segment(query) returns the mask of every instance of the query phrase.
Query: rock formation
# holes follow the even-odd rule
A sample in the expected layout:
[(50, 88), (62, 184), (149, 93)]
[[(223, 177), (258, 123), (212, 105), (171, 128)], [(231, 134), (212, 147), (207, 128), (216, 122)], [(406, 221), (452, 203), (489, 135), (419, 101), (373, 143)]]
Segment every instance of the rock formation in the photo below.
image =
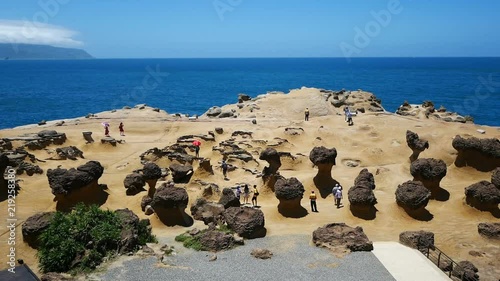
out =
[(102, 205), (106, 200), (108, 195), (98, 183), (98, 179), (102, 176), (104, 169), (100, 163), (96, 161), (90, 161), (76, 168), (72, 168), (68, 170), (63, 168), (49, 169), (47, 172), (48, 181), (56, 200), (58, 204), (57, 208), (61, 210), (67, 210), (74, 206), (77, 202), (82, 202), (86, 204), (93, 204)]
[(348, 199), (350, 203), (350, 209), (354, 216), (359, 217), (365, 219), (374, 219), (376, 214), (375, 204), (377, 204), (377, 198), (376, 200), (373, 190), (375, 189), (375, 185), (374, 176), (367, 169), (363, 169), (356, 178), (354, 182), (354, 186), (351, 187), (348, 192)]
[(330, 194), (332, 188), (337, 182), (332, 178), (331, 173), (332, 166), (337, 164), (336, 163), (337, 152), (335, 148), (328, 149), (328, 148), (322, 146), (320, 147), (314, 147), (311, 151), (309, 155), (309, 159), (314, 165), (318, 167), (318, 172), (313, 180), (315, 185), (319, 190), (322, 197), (324, 198)]
[(256, 238), (260, 238), (265, 236), (267, 231), (264, 226), (265, 224), (264, 216), (263, 212), (259, 209), (252, 208), (248, 207), (230, 207), (224, 211), (223, 215), (227, 225), (231, 229), (235, 232), (242, 237), (250, 239)]
[(493, 239), (499, 239), (500, 241), (500, 223), (495, 223), (479, 223), (478, 226), (478, 233), (488, 238)]
[(273, 148), (266, 148), (265, 150), (260, 153), (259, 159), (262, 160), (269, 162), (269, 166), (266, 166), (262, 172), (264, 176), (269, 176), (277, 173), (278, 170), (281, 165), (281, 161), (279, 153)]
[(434, 233), (426, 231), (406, 231), (399, 234), (399, 243), (418, 250), (425, 254), (426, 254), (428, 248), (434, 249)]
[(491, 183), (486, 181), (481, 181), (465, 188), (466, 202), (469, 205), (479, 210), (484, 211), (498, 211), (498, 204), (500, 204), (500, 189)]
[(465, 139), (458, 135), (453, 139), (452, 146), (459, 152), (454, 164), (458, 167), (471, 166), (480, 171), (491, 171), (500, 166), (500, 140), (495, 138), (487, 139), (480, 139), (473, 137)]
[(59, 145), (63, 144), (66, 140), (66, 135), (63, 133), (58, 133), (57, 131), (53, 130), (42, 130), (25, 143), (25, 147), (26, 147), (31, 150), (39, 150), (44, 148), (51, 144)]
[(215, 252), (229, 249), (233, 247), (235, 243), (233, 235), (225, 233), (220, 231), (214, 230), (208, 230), (199, 234), (198, 240), (202, 246), (203, 250)]
[(160, 220), (166, 225), (170, 226), (177, 225), (188, 226), (192, 225), (193, 221), (191, 217), (185, 213), (185, 209), (187, 206), (189, 198), (187, 192), (184, 188), (176, 187), (171, 183), (163, 183), (157, 190), (151, 203), (152, 208)]
[(145, 182), (148, 184), (149, 188), (149, 192), (151, 196), (153, 196), (155, 192), (155, 187), (158, 180), (162, 177), (162, 173), (161, 168), (156, 164), (151, 162), (147, 162), (149, 163), (144, 164), (142, 171), (142, 175)]
[(133, 173), (126, 176), (123, 183), (126, 190), (126, 194), (129, 195), (135, 195), (139, 193), (144, 190), (145, 181), (142, 175), (138, 173)]
[(171, 170), (172, 174), (172, 178), (175, 184), (176, 183), (188, 183), (190, 180), (193, 174), (193, 167), (190, 165), (182, 165), (174, 163), (169, 166), (170, 171)]
[(426, 213), (428, 213), (425, 209), (431, 197), (431, 193), (421, 182), (417, 181), (408, 181), (400, 185), (399, 185), (395, 193), (396, 197), (396, 201), (398, 205), (402, 207), (412, 217), (417, 219), (428, 220), (429, 215)]
[(230, 207), (240, 207), (240, 200), (237, 198), (236, 198), (235, 194), (231, 188), (224, 188), (222, 192), (222, 195), (218, 203), (219, 204), (223, 205), (226, 209)]
[(300, 203), (304, 193), (305, 192), (303, 184), (297, 179), (294, 177), (288, 179), (280, 178), (276, 181), (275, 186), (275, 193), (276, 197), (279, 201), (278, 208), (279, 213), (286, 217), (302, 217), (306, 215), (307, 211), (302, 207)]
[(80, 158), (84, 159), (83, 152), (76, 147), (74, 146), (70, 146), (68, 147), (56, 148), (57, 159), (60, 160), (64, 160), (68, 159), (72, 160), (76, 160), (79, 158)]
[(430, 190), (432, 198), (442, 201), (446, 201), (449, 197), (449, 193), (440, 187), (440, 182), (447, 172), (447, 167), (444, 161), (431, 158), (425, 158), (421, 159), (418, 159), (411, 163), (410, 172), (414, 179), (412, 180), (422, 182), (424, 186)]
[(413, 151), (412, 155), (410, 157), (410, 161), (412, 162), (418, 159), (419, 154), (424, 151), (424, 150), (429, 148), (429, 142), (425, 140), (421, 140), (417, 134), (411, 131), (407, 130), (406, 135), (406, 139), (408, 147)]
[(500, 189), (500, 166), (493, 171), (491, 181), (496, 187)]
[(350, 252), (363, 251), (373, 251), (373, 243), (368, 238), (360, 226), (353, 228), (343, 223), (331, 223), (317, 229), (313, 232), (312, 239), (314, 244), (318, 247), (324, 247), (336, 252), (344, 253), (350, 251)]
[(121, 236), (118, 251), (120, 254), (124, 254), (137, 251), (138, 250), (139, 244), (139, 226), (140, 224), (144, 225), (149, 228), (152, 228), (148, 219), (139, 220), (138, 216), (133, 212), (127, 208), (125, 209), (119, 209), (114, 212), (120, 220), (121, 226), (122, 226), (120, 236)]
[(199, 166), (196, 173), (213, 175), (214, 173), (212, 166), (210, 162), (210, 159), (206, 158), (204, 158), (199, 161)]
[(270, 250), (266, 249), (256, 248), (258, 249), (254, 249), (251, 251), (251, 255), (256, 258), (261, 259), (270, 259), (273, 255), (273, 254)]
[(29, 245), (34, 248), (38, 248), (39, 244), (38, 238), (43, 231), (49, 227), (51, 221), (55, 214), (54, 212), (40, 212), (28, 218), (22, 225), (22, 230), (23, 240)]
[(471, 281), (480, 280), (478, 273), (477, 275), (478, 269), (474, 264), (469, 261), (461, 261), (457, 264), (461, 267), (454, 268), (452, 272), (452, 275), (456, 277), (461, 278), (461, 280), (467, 281)]
[(190, 207), (191, 214), (195, 220), (202, 220), (207, 226), (209, 223), (213, 223), (217, 224), (217, 222), (223, 221), (223, 213), (225, 209), (224, 205), (211, 202), (207, 202), (204, 198), (198, 198), (194, 204)]

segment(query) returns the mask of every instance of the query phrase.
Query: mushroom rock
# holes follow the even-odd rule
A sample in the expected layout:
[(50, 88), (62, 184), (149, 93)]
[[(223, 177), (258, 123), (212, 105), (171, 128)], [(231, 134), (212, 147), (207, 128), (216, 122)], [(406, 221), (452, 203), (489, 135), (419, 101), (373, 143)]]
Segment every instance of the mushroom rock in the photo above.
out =
[(266, 148), (265, 150), (260, 153), (259, 159), (262, 160), (269, 162), (269, 166), (264, 168), (263, 173), (266, 176), (274, 174), (276, 174), (278, 170), (281, 165), (281, 162), (279, 153), (273, 148)]
[(479, 210), (484, 211), (498, 211), (498, 204), (500, 204), (500, 189), (491, 183), (487, 181), (481, 181), (465, 188), (466, 202), (469, 205)]
[(487, 139), (480, 139), (473, 137), (465, 139), (457, 135), (453, 140), (452, 145), (459, 152), (454, 164), (458, 167), (471, 166), (480, 171), (486, 172), (487, 171), (491, 171), (500, 166), (500, 140), (495, 138)]
[(199, 161), (199, 166), (197, 170), (197, 172), (204, 173), (206, 173), (210, 175), (213, 175), (214, 173), (210, 160), (211, 159), (205, 158), (204, 158)]
[(154, 196), (156, 183), (162, 176), (162, 172), (160, 167), (156, 164), (151, 162), (148, 162), (143, 166), (142, 173), (143, 178), (148, 185), (149, 186), (149, 190), (150, 196)]
[(310, 160), (314, 165), (318, 167), (318, 172), (313, 180), (315, 185), (319, 190), (323, 199), (331, 193), (331, 189), (337, 182), (332, 178), (331, 173), (332, 166), (337, 164), (336, 163), (337, 152), (335, 148), (328, 149), (328, 148), (322, 146), (320, 147), (314, 147), (311, 151), (309, 155)]
[(172, 172), (172, 178), (175, 184), (176, 183), (188, 183), (190, 180), (193, 174), (193, 167), (190, 165), (182, 165), (174, 163), (169, 166), (169, 168)]
[(53, 193), (56, 196), (55, 201), (58, 201), (57, 208), (59, 210), (69, 210), (80, 201), (86, 204), (93, 204), (102, 205), (107, 199), (108, 193), (104, 191), (102, 186), (98, 184), (98, 180), (102, 175), (104, 169), (100, 163), (96, 161), (90, 161), (85, 164), (68, 170), (60, 168), (50, 169), (47, 172), (48, 181)]
[(265, 236), (267, 231), (265, 227), (265, 221), (263, 212), (259, 209), (248, 207), (230, 207), (224, 211), (223, 215), (228, 227), (242, 237), (247, 239), (260, 238)]
[(224, 208), (235, 207), (240, 207), (240, 201), (236, 197), (232, 189), (228, 188), (224, 188), (222, 192), (222, 195), (218, 203), (224, 206)]
[(170, 183), (164, 183), (159, 187), (154, 195), (151, 205), (158, 218), (167, 226), (179, 225), (184, 226), (191, 226), (193, 223), (193, 219), (185, 213), (185, 208), (187, 207), (189, 199), (187, 191), (183, 188), (175, 187), (173, 183), (169, 182)]
[(493, 171), (491, 181), (496, 187), (500, 189), (500, 167), (498, 168), (497, 168)]
[(225, 209), (224, 205), (211, 202), (209, 202), (203, 198), (198, 198), (195, 203), (190, 207), (191, 214), (195, 220), (201, 220), (207, 225), (210, 223), (217, 223), (223, 220), (223, 213)]
[(348, 192), (348, 199), (350, 203), (350, 209), (354, 216), (359, 217), (365, 219), (375, 219), (377, 209), (375, 208), (375, 204), (377, 204), (377, 201), (373, 191), (376, 188), (374, 176), (366, 168), (361, 170), (359, 174), (356, 178), (354, 182), (354, 186), (351, 187)]
[(413, 153), (410, 157), (410, 161), (412, 162), (418, 159), (419, 154), (424, 151), (424, 150), (429, 148), (429, 142), (425, 140), (421, 140), (417, 134), (411, 131), (407, 130), (406, 134), (406, 138), (407, 144), (410, 149), (412, 149)]
[(449, 193), (445, 190), (440, 187), (440, 182), (447, 172), (447, 168), (446, 164), (443, 160), (439, 160), (431, 158), (421, 158), (423, 159), (418, 159), (411, 163), (410, 172), (414, 179), (412, 180), (422, 182), (424, 186), (430, 190), (432, 198), (442, 201), (446, 201), (449, 197)]
[(347, 253), (345, 252), (368, 251), (373, 251), (373, 243), (368, 238), (360, 226), (354, 228), (349, 226), (344, 223), (331, 223), (317, 229), (313, 232), (312, 239), (314, 244), (318, 247), (324, 247), (336, 252)]
[(126, 176), (123, 183), (126, 190), (126, 194), (129, 195), (134, 195), (144, 190), (145, 181), (144, 180), (142, 175), (137, 173), (133, 173)]
[(297, 179), (294, 177), (287, 179), (283, 178), (279, 178), (275, 184), (275, 193), (276, 197), (279, 201), (278, 210), (283, 216), (288, 217), (302, 217), (306, 215), (307, 211), (302, 207), (300, 203), (304, 193), (305, 192), (303, 184)]
[(395, 193), (396, 197), (396, 201), (398, 205), (402, 207), (409, 215), (417, 219), (421, 219), (426, 220), (428, 215), (425, 209), (431, 197), (431, 193), (421, 182), (417, 181), (408, 181), (400, 185), (399, 185)]

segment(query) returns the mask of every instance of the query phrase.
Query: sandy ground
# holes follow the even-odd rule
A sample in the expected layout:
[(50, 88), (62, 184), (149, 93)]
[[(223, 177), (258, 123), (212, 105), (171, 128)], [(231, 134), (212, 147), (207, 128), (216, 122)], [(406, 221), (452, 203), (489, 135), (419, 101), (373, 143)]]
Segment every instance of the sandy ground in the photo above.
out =
[[(471, 167), (457, 168), (454, 164), (456, 153), (451, 144), (454, 135), (500, 138), (500, 128), (467, 124), (415, 119), (384, 113), (365, 113), (354, 117), (354, 126), (348, 127), (340, 110), (335, 108), (325, 101), (318, 90), (304, 88), (285, 95), (277, 94), (247, 103), (241, 110), (234, 105), (227, 105), (224, 109), (233, 108), (241, 115), (237, 118), (211, 119), (203, 117), (196, 120), (174, 117), (163, 111), (155, 113), (150, 107), (99, 113), (97, 117), (68, 120), (64, 126), (55, 127), (53, 121), (43, 126), (31, 125), (0, 131), (0, 138), (16, 136), (27, 133), (35, 133), (43, 129), (52, 129), (66, 133), (68, 139), (63, 146), (74, 145), (84, 152), (85, 159), (58, 161), (49, 160), (45, 163), (38, 163), (45, 171), (60, 165), (65, 168), (75, 167), (91, 160), (97, 160), (106, 168), (99, 182), (109, 185), (109, 196), (102, 208), (116, 209), (129, 208), (142, 218), (146, 218), (139, 207), (143, 193), (133, 196), (126, 196), (123, 184), (126, 175), (142, 167), (138, 155), (153, 147), (161, 148), (175, 143), (178, 137), (191, 134), (205, 134), (217, 127), (224, 127), (224, 133), (216, 136), (216, 142), (202, 142), (200, 156), (210, 158), (215, 171), (214, 176), (195, 173), (189, 184), (185, 185), (192, 204), (201, 194), (202, 187), (194, 181), (198, 179), (218, 184), (221, 188), (233, 186), (239, 182), (257, 184), (261, 190), (259, 204), (265, 215), (267, 232), (270, 236), (296, 234), (309, 235), (318, 227), (330, 222), (344, 222), (352, 226), (362, 226), (369, 238), (374, 241), (397, 241), (400, 232), (408, 230), (427, 230), (435, 233), (436, 245), (457, 261), (464, 260), (472, 261), (479, 269), (481, 280), (497, 280), (500, 276), (500, 241), (485, 240), (477, 232), (477, 223), (499, 221), (491, 213), (478, 211), (464, 204), (464, 187), (481, 180), (490, 180), (491, 173), (480, 172)], [(314, 146), (334, 147), (338, 150), (337, 165), (332, 168), (332, 177), (344, 186), (344, 207), (336, 210), (331, 196), (317, 200), (319, 213), (309, 213), (303, 218), (284, 218), (277, 210), (278, 201), (273, 194), (262, 187), (262, 179), (244, 171), (241, 167), (262, 170), (267, 162), (258, 160), (254, 162), (232, 161), (239, 169), (229, 173), (230, 181), (224, 181), (218, 163), (223, 159), (220, 153), (211, 149), (220, 142), (229, 139), (234, 130), (247, 130), (253, 132), (253, 140), (268, 140), (266, 144), (245, 139), (253, 146), (249, 149), (257, 160), (259, 153), (269, 145), (276, 142), (275, 137), (287, 139), (285, 143), (275, 147), (278, 151), (291, 152), (297, 159), (282, 159), (281, 174), (286, 177), (297, 177), (306, 187), (305, 197), (316, 188), (312, 180), (317, 171), (307, 157)], [(429, 141), (431, 148), (420, 154), (420, 158), (435, 158), (444, 160), (448, 166), (447, 176), (441, 181), (441, 186), (450, 193), (449, 201), (431, 201), (426, 208), (434, 217), (429, 221), (414, 220), (396, 205), (394, 193), (398, 185), (412, 178), (409, 171), (411, 150), (406, 146), (405, 133), (408, 129), (418, 133), (420, 137)], [(21, 225), (28, 217), (38, 212), (55, 210), (56, 205), (45, 174), (31, 176), (19, 175), (21, 188), (16, 201), (16, 213), (18, 221), (16, 254), (37, 271), (36, 251), (22, 242)], [(375, 193), (378, 201), (376, 219), (364, 220), (353, 216), (348, 207), (347, 193), (359, 171), (366, 168), (375, 175), (376, 186)], [(160, 237), (170, 237), (185, 231), (184, 227), (166, 227), (154, 216), (150, 216), (154, 234)], [(111, 135), (126, 142), (115, 147), (98, 142), (104, 133), (101, 123), (105, 121), (111, 123)], [(0, 236), (0, 252), (6, 260), (8, 231), (1, 231)], [(41, 159), (47, 159), (56, 146), (51, 146), (47, 150), (29, 151)], [(286, 127), (299, 127), (305, 129), (303, 134), (292, 136), (284, 133)], [(92, 131), (95, 143), (85, 144), (81, 131)], [(3, 200), (0, 204), (0, 219), (4, 222), (7, 215), (7, 202)], [(309, 107), (311, 113), (310, 122), (303, 121), (304, 107)], [(125, 125), (126, 136), (119, 137), (118, 125), (122, 120)], [(469, 254), (471, 250), (485, 252), (481, 258)], [(346, 166), (348, 160), (360, 162), (358, 167)], [(166, 168), (170, 162), (163, 159), (156, 164)], [(310, 211), (308, 200), (302, 199), (302, 206)], [(487, 131), (484, 135), (478, 134), (477, 129)], [(6, 262), (0, 262), (0, 268), (6, 268)], [(255, 117), (257, 125), (250, 123)], [(195, 161), (194, 165), (195, 171), (199, 163)], [(255, 104), (253, 111), (248, 104)], [(20, 141), (13, 145), (23, 145)]]

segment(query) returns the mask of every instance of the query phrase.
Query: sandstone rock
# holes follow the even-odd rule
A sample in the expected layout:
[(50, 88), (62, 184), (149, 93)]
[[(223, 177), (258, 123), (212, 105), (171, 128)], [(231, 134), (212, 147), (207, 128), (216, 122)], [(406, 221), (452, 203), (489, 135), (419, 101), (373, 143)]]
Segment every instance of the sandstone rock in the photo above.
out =
[(40, 235), (43, 231), (49, 227), (51, 221), (55, 214), (54, 212), (40, 212), (28, 218), (22, 225), (22, 230), (23, 240), (29, 245), (34, 248), (37, 248), (39, 245), (38, 239)]
[(434, 233), (426, 231), (406, 231), (399, 234), (399, 242), (407, 246), (418, 250), (426, 254), (428, 248), (434, 249)]
[(426, 207), (428, 203), (431, 196), (431, 192), (427, 189), (424, 186), (421, 182), (417, 181), (408, 181), (400, 185), (399, 185), (396, 191), (396, 200), (399, 205), (406, 209), (413, 210), (417, 210)]
[(374, 190), (376, 186), (375, 184), (375, 180), (373, 174), (368, 171), (369, 170), (365, 168), (361, 170), (359, 174), (356, 178), (354, 182), (354, 185), (357, 186), (362, 186), (372, 190)]
[(151, 205), (153, 199), (149, 195), (145, 195), (141, 200), (141, 207), (142, 211), (145, 211), (146, 207), (146, 206)]
[(484, 211), (491, 211), (498, 210), (498, 204), (500, 204), (500, 190), (494, 185), (486, 181), (482, 181), (465, 188), (466, 203), (475, 208)]
[(145, 182), (149, 184), (150, 190), (151, 195), (154, 195), (156, 183), (162, 176), (162, 171), (160, 167), (156, 164), (151, 162), (147, 162), (143, 167), (142, 172), (142, 176)]
[(223, 215), (228, 227), (242, 237), (250, 239), (264, 237), (266, 234), (264, 215), (262, 211), (258, 209), (247, 207), (230, 207), (224, 211)]
[(307, 211), (302, 207), (300, 203), (304, 193), (305, 192), (303, 184), (297, 179), (294, 177), (288, 179), (280, 178), (276, 181), (275, 186), (275, 193), (276, 197), (279, 201), (278, 207), (278, 211), (283, 215), (287, 217), (300, 217), (307, 214)]
[(12, 142), (8, 139), (0, 139), (0, 151), (12, 150), (13, 146), (12, 147)]
[(407, 130), (406, 134), (406, 138), (407, 144), (410, 149), (412, 149), (413, 153), (410, 157), (410, 161), (415, 161), (418, 157), (420, 153), (429, 148), (429, 144), (428, 141), (422, 140), (419, 138), (418, 134), (415, 133), (411, 131)]
[(313, 179), (315, 185), (319, 190), (323, 198), (331, 194), (331, 190), (335, 183), (338, 182), (334, 181), (331, 175), (331, 169), (336, 163), (337, 152), (335, 148), (328, 149), (328, 148), (322, 146), (320, 147), (314, 147), (311, 151), (309, 155), (309, 159), (314, 165), (318, 167), (318, 172)]
[(216, 133), (219, 134), (223, 134), (224, 131), (222, 127), (216, 127), (215, 130)]
[(159, 187), (154, 195), (151, 205), (155, 213), (158, 217), (165, 225), (170, 226), (178, 225), (187, 226), (192, 225), (193, 221), (184, 211), (187, 206), (189, 199), (187, 191), (184, 188), (176, 187), (171, 183), (164, 183)]
[(145, 215), (149, 215), (148, 216), (153, 214), (154, 212), (154, 210), (151, 205), (146, 205), (144, 209), (144, 211)]
[(104, 170), (100, 163), (96, 161), (90, 161), (85, 164), (80, 166), (76, 169), (72, 168), (68, 170), (60, 168), (54, 169), (49, 169), (47, 172), (48, 181), (54, 195), (62, 194), (65, 195), (70, 193), (77, 189), (87, 186), (94, 182), (97, 183), (97, 181), (101, 176)]
[(263, 171), (263, 174), (267, 176), (268, 175), (276, 174), (278, 170), (281, 165), (281, 162), (279, 154), (274, 148), (267, 148), (263, 151), (262, 151), (259, 157), (260, 160), (268, 161), (269, 165), (269, 166), (265, 167)]
[(221, 112), (218, 116), (218, 118), (227, 118), (235, 116), (233, 115), (235, 114), (231, 111), (225, 111)]
[(214, 230), (207, 230), (199, 235), (199, 241), (202, 246), (204, 250), (211, 251), (215, 252), (231, 248), (234, 244), (234, 240), (233, 235), (224, 233), (220, 231)]
[(243, 103), (243, 102), (251, 100), (251, 97), (248, 95), (240, 93), (238, 96), (238, 103)]
[(351, 207), (355, 207), (368, 210), (376, 204), (377, 204), (377, 200), (374, 195), (373, 190), (366, 187), (364, 186), (356, 185), (352, 187), (351, 187), (348, 192), (348, 199), (350, 203)]
[(204, 158), (199, 161), (199, 170), (207, 173), (213, 175), (214, 173), (212, 166), (210, 162), (210, 159), (206, 158)]
[(459, 268), (454, 268), (452, 272), (453, 276), (461, 278), (461, 280), (468, 281), (472, 281), (479, 280), (478, 269), (474, 264), (469, 261), (460, 261), (459, 263), (458, 261)]
[(259, 259), (270, 259), (273, 255), (273, 254), (270, 250), (266, 249), (256, 248), (257, 249), (253, 249), (251, 253), (252, 256)]
[(172, 174), (172, 178), (175, 184), (176, 183), (188, 183), (190, 180), (193, 174), (193, 167), (190, 165), (182, 165), (176, 164), (174, 163), (169, 166), (170, 171), (171, 170)]
[(142, 175), (137, 173), (133, 173), (126, 176), (123, 183), (126, 190), (126, 194), (129, 195), (134, 195), (144, 190), (145, 181)]
[(456, 167), (471, 166), (480, 171), (491, 171), (500, 166), (500, 140), (496, 139), (497, 138), (485, 139), (471, 138), (465, 139), (457, 135), (453, 140), (452, 145), (458, 152), (455, 162)]
[(119, 209), (114, 212), (120, 220), (122, 228), (120, 235), (121, 236), (119, 246), (119, 253), (123, 254), (125, 253), (134, 252), (138, 249), (139, 245), (139, 234), (138, 230), (139, 224), (139, 219), (135, 213), (130, 210), (126, 208), (127, 209)]
[(215, 107), (211, 107), (205, 114), (209, 117), (215, 117), (221, 114), (222, 111), (220, 107), (214, 106)]
[(43, 169), (42, 169), (37, 165), (36, 165), (26, 162), (23, 161), (19, 163), (16, 169), (16, 173), (19, 175), (25, 172), (26, 172), (27, 175), (31, 176), (35, 174), (43, 174)]
[(335, 251), (338, 250), (344, 252), (348, 250), (351, 252), (360, 251), (373, 251), (373, 243), (368, 238), (361, 227), (352, 228), (344, 223), (331, 223), (317, 229), (313, 233), (313, 243), (318, 247), (324, 247)]
[(425, 187), (432, 191), (438, 189), (441, 179), (445, 176), (447, 172), (447, 168), (446, 164), (443, 160), (439, 160), (431, 158), (426, 158), (422, 159), (418, 159), (411, 163), (410, 172), (413, 177), (414, 177), (414, 181), (419, 181), (423, 183)]
[(500, 166), (493, 171), (491, 180), (492, 184), (493, 184), (498, 188), (500, 188)]
[(66, 159), (77, 160), (77, 158), (84, 158), (83, 153), (83, 152), (76, 147), (74, 146), (70, 146), (68, 147), (56, 148), (56, 152), (59, 158), (59, 159), (64, 160)]
[(222, 195), (218, 203), (219, 204), (223, 205), (225, 209), (232, 207), (240, 207), (240, 202), (236, 197), (233, 191), (229, 188), (224, 188), (222, 192)]
[(83, 133), (82, 131), (82, 134), (84, 138), (85, 139), (87, 144), (89, 143), (93, 143), (94, 141), (94, 139), (92, 137), (92, 132), (88, 131), (84, 131)]
[(479, 234), (491, 239), (500, 239), (500, 223), (479, 223), (478, 226), (478, 230)]
[(207, 202), (204, 198), (198, 198), (195, 203), (190, 207), (191, 214), (195, 220), (201, 220), (207, 225), (210, 223), (217, 223), (223, 219), (224, 205), (211, 202)]

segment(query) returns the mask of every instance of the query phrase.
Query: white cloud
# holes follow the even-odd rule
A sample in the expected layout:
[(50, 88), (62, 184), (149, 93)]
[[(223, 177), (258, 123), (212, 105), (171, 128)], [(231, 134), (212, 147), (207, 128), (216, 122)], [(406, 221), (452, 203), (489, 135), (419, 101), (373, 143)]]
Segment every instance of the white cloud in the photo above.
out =
[(6, 43), (21, 44), (19, 43), (49, 45), (61, 47), (75, 47), (82, 46), (83, 42), (74, 39), (72, 38), (78, 34), (75, 31), (59, 26), (28, 21), (6, 20), (0, 20), (0, 43)]

